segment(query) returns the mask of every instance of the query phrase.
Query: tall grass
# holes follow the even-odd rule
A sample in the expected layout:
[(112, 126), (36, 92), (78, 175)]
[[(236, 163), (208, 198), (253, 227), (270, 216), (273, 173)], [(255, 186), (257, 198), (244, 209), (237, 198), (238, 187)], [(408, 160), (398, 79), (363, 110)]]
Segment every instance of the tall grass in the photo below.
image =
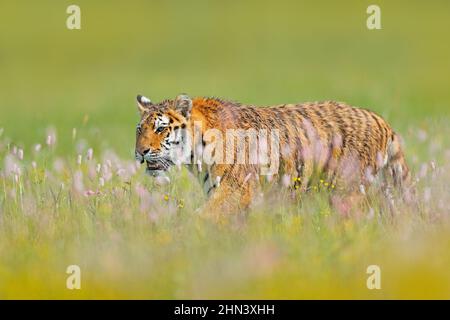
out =
[[(329, 206), (329, 191), (319, 188), (301, 197), (301, 202), (291, 200), (286, 189), (264, 193), (246, 216), (224, 216), (218, 221), (198, 216), (196, 210), (205, 200), (195, 179), (187, 170), (174, 168), (170, 173), (171, 183), (162, 185), (144, 174), (143, 169), (132, 160), (120, 158), (112, 149), (96, 150), (74, 138), (74, 149), (64, 157), (57, 156), (54, 151), (58, 138), (53, 131), (32, 149), (21, 149), (7, 139), (1, 139), (0, 150), (4, 164), (1, 172), (0, 219), (0, 298), (448, 298), (450, 294), (449, 252), (450, 246), (448, 196), (448, 167), (443, 158), (433, 162), (418, 162), (415, 178), (418, 182), (417, 204), (413, 207), (399, 203), (393, 215), (378, 205), (379, 199), (371, 197), (369, 205), (360, 207), (349, 215), (345, 215)], [(66, 288), (66, 267), (73, 264), (80, 265), (82, 272), (82, 289), (73, 291)], [(366, 286), (366, 267), (374, 264), (380, 266), (382, 273), (382, 290), (368, 290)], [(419, 144), (427, 144), (429, 134), (424, 131), (416, 139)], [(434, 151), (449, 157), (449, 151), (442, 148)]]

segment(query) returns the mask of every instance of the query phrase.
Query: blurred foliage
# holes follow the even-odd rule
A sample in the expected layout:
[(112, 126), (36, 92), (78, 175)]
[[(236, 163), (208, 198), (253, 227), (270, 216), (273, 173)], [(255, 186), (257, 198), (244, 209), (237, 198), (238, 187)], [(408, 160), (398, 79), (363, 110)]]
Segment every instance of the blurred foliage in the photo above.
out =
[(81, 8), (82, 30), (66, 30), (66, 8), (72, 1), (19, 1), (3, 1), (0, 7), (0, 71), (0, 124), (14, 140), (27, 146), (44, 137), (47, 126), (52, 125), (59, 131), (59, 152), (67, 152), (72, 127), (86, 126), (99, 143), (114, 147), (122, 155), (131, 155), (136, 118), (134, 95), (141, 93), (157, 100), (173, 97), (182, 92), (195, 96), (216, 96), (258, 105), (323, 100), (338, 100), (370, 108), (384, 115), (398, 130), (403, 131), (410, 123), (421, 124), (425, 118), (443, 116), (448, 109), (450, 73), (450, 48), (447, 38), (450, 27), (450, 3), (446, 1), (378, 1), (382, 11), (382, 30), (369, 31), (366, 27), (366, 9), (371, 1), (205, 1), (76, 1)]

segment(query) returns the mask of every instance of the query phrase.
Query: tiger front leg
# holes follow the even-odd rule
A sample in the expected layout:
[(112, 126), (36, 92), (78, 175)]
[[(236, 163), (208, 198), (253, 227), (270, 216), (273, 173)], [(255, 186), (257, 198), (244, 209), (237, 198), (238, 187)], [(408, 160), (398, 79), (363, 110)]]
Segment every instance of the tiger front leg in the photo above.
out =
[(225, 180), (221, 185), (214, 190), (205, 204), (200, 210), (200, 215), (206, 217), (218, 217), (222, 215), (242, 213), (248, 209), (252, 199), (251, 185), (238, 186), (233, 184), (229, 184)]

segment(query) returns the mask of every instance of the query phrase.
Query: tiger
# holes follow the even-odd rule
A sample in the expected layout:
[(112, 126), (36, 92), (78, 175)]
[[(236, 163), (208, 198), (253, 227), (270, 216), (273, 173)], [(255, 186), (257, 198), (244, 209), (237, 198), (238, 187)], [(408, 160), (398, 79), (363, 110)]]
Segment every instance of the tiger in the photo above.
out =
[[(390, 185), (402, 190), (411, 184), (411, 174), (406, 161), (400, 137), (381, 116), (369, 110), (334, 101), (311, 102), (260, 107), (212, 97), (199, 97), (191, 98), (185, 94), (180, 94), (176, 98), (154, 103), (148, 97), (137, 95), (137, 105), (140, 117), (136, 130), (135, 159), (142, 164), (146, 163), (146, 173), (156, 177), (165, 176), (168, 170), (175, 166), (186, 166), (199, 180), (208, 199), (201, 210), (204, 214), (217, 213), (242, 212), (248, 210), (265, 181), (277, 185), (285, 186), (296, 192), (307, 193), (313, 189), (315, 182), (320, 181), (327, 186), (331, 193), (341, 190), (348, 194), (365, 194), (367, 188), (380, 180), (383, 189), (388, 189)], [(267, 134), (265, 142), (257, 145), (265, 146), (269, 158), (275, 154), (276, 169), (268, 174), (261, 175), (267, 165), (248, 161), (244, 153), (244, 161), (237, 162), (235, 157), (240, 150), (250, 153), (249, 138), (244, 132), (253, 130), (277, 132), (274, 146), (268, 143)], [(226, 134), (231, 130), (239, 130), (244, 133), (244, 146), (233, 140), (221, 141), (222, 150), (216, 147), (211, 153), (213, 157), (207, 161), (196, 154), (197, 149), (206, 150), (219, 140), (213, 139), (210, 132)], [(217, 161), (218, 155), (231, 154), (232, 161)]]

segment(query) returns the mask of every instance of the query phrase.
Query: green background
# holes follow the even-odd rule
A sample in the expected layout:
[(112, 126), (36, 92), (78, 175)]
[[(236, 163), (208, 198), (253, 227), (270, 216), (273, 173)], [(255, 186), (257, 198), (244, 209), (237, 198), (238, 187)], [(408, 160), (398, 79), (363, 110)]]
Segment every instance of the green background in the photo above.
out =
[(174, 97), (181, 92), (196, 96), (214, 96), (258, 105), (323, 100), (336, 100), (370, 108), (382, 114), (401, 133), (414, 126), (424, 126), (427, 119), (441, 119), (447, 112), (450, 99), (450, 47), (448, 40), (450, 25), (450, 3), (446, 1), (375, 1), (381, 8), (382, 30), (367, 30), (366, 25), (366, 9), (373, 1), (86, 1), (75, 1), (81, 8), (81, 30), (66, 29), (67, 7), (74, 1), (3, 1), (0, 7), (0, 125), (15, 142), (25, 147), (45, 140), (46, 127), (55, 127), (58, 134), (58, 153), (70, 151), (72, 128), (76, 128), (98, 146), (115, 148), (120, 155), (133, 155), (134, 129), (137, 118), (134, 99), (137, 93), (145, 94), (155, 101)]

